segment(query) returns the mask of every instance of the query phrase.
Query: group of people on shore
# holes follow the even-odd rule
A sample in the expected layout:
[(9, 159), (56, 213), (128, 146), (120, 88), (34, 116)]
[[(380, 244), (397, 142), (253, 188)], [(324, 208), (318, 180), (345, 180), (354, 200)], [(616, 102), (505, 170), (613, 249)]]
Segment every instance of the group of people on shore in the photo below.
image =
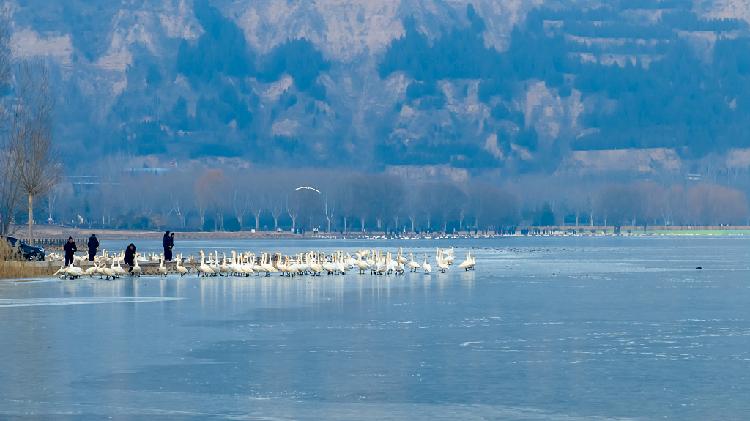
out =
[[(174, 233), (167, 230), (162, 238), (163, 252), (165, 261), (172, 261), (173, 257), (172, 249), (174, 248)], [(77, 251), (77, 246), (74, 239), (70, 236), (64, 246), (64, 263), (66, 267), (72, 264), (74, 260), (74, 255)], [(124, 263), (129, 266), (129, 271), (131, 271), (135, 265), (135, 261), (137, 249), (134, 243), (130, 243), (126, 248), (124, 252)], [(100, 243), (95, 234), (91, 234), (87, 242), (88, 250), (88, 260), (93, 262), (98, 250)]]

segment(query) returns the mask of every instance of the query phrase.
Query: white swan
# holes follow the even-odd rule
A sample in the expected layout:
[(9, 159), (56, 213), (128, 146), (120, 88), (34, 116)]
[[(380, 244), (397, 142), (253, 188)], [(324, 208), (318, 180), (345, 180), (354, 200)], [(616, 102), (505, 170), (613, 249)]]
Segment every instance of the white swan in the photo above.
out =
[(265, 253), (262, 255), (261, 266), (268, 276), (270, 276), (270, 273), (277, 273), (278, 271), (271, 263), (271, 258), (270, 254)]
[(114, 279), (117, 277), (117, 273), (115, 272), (114, 267), (115, 262), (113, 257), (110, 267), (106, 267), (106, 264), (102, 269), (104, 275), (105, 275), (106, 279)]
[(99, 275), (101, 280), (105, 275), (106, 262), (106, 258), (102, 258), (99, 264), (96, 268), (96, 270), (95, 275)]
[[(160, 276), (166, 276), (168, 273), (164, 260), (164, 256), (161, 256), (160, 259), (160, 264), (158, 270)], [(137, 259), (136, 261), (136, 266), (137, 264)]]
[(205, 264), (205, 254), (202, 249), (200, 252), (200, 265), (198, 268), (199, 276), (209, 276), (214, 274), (214, 272), (212, 268)]
[(363, 255), (358, 253), (358, 258), (355, 263), (356, 266), (359, 270), (360, 274), (364, 274), (366, 270), (370, 267), (369, 263), (367, 261), (363, 260)]
[(316, 276), (321, 274), (323, 270), (323, 266), (317, 262), (312, 252), (309, 255), (309, 263), (310, 271), (312, 272), (313, 276)]
[(451, 247), (448, 249), (444, 250), (444, 257), (443, 261), (449, 266), (453, 264), (454, 262), (454, 249), (455, 248)]
[(295, 276), (299, 273), (298, 263), (296, 259), (297, 258), (287, 257), (286, 267), (287, 269), (287, 275), (291, 277)]
[(407, 263), (407, 259), (404, 257), (402, 253), (403, 253), (401, 246), (398, 251), (397, 258), (397, 262), (400, 264), (404, 265)]
[(188, 269), (185, 267), (181, 265), (182, 258), (181, 254), (177, 259), (175, 265), (175, 269), (177, 273), (179, 273), (181, 277), (188, 273)]
[(96, 261), (93, 261), (92, 264), (93, 265), (85, 270), (85, 274), (90, 277), (92, 277), (98, 273), (98, 267)]
[(337, 270), (336, 265), (331, 261), (327, 260), (323, 262), (322, 267), (326, 272), (329, 275), (334, 275)]
[(432, 268), (427, 259), (427, 255), (425, 254), (424, 260), (422, 264), (422, 268), (423, 268), (425, 274), (430, 274), (432, 270)]
[(61, 265), (61, 267), (52, 275), (56, 277), (59, 276), (65, 277), (66, 267), (64, 263), (64, 261)]
[(241, 273), (245, 275), (245, 276), (249, 276), (256, 272), (256, 268), (259, 273), (261, 268), (257, 268), (254, 264), (255, 259), (254, 255), (245, 253), (246, 254), (241, 255), (240, 259), (241, 267)]
[(449, 266), (448, 262), (447, 262), (443, 256), (443, 254), (439, 248), (438, 247), (437, 252), (436, 260), (438, 268), (439, 269), (441, 273), (445, 273), (448, 270)]
[(414, 260), (413, 253), (410, 253), (410, 259), (408, 263), (409, 270), (412, 272), (415, 272), (421, 267), (419, 263)]
[(345, 259), (342, 251), (338, 252), (338, 257), (334, 263), (335, 264), (338, 271), (341, 275), (344, 275), (346, 271), (347, 267), (348, 266), (344, 263)]
[(211, 253), (209, 253), (211, 270), (212, 269), (214, 271), (214, 275), (220, 275), (221, 273), (218, 255), (218, 251), (214, 250), (213, 256), (211, 259)]
[(117, 258), (113, 258), (113, 262), (115, 262), (116, 260), (117, 266), (112, 268), (118, 277), (126, 275), (127, 273), (122, 267), (120, 263), (120, 259), (125, 259), (122, 257), (118, 256)]
[(467, 252), (466, 259), (457, 266), (461, 269), (463, 269), (466, 271), (473, 270), (475, 266), (475, 259), (472, 257), (470, 252)]
[(241, 264), (238, 261), (238, 259), (237, 252), (233, 250), (231, 252), (231, 259), (230, 270), (232, 275), (237, 276), (244, 275), (243, 269)]
[(230, 272), (230, 267), (227, 263), (227, 258), (226, 253), (223, 253), (223, 259), (221, 264), (219, 268), (220, 275), (224, 275), (229, 276)]
[(71, 265), (67, 267), (65, 273), (70, 279), (74, 279), (78, 278), (84, 274), (84, 273), (81, 267), (76, 267), (74, 262)]
[(141, 267), (139, 264), (139, 256), (140, 256), (137, 252), (134, 258), (134, 264), (132, 268), (131, 275), (134, 276), (140, 277), (142, 273), (143, 272)]

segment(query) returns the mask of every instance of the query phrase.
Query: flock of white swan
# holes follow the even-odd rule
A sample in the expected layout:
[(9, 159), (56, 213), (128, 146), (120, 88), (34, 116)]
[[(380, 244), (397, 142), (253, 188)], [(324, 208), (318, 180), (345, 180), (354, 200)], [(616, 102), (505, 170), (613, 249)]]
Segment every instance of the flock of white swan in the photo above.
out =
[[(146, 255), (137, 254), (132, 269), (124, 264), (124, 253), (110, 254), (105, 250), (90, 263), (84, 256), (75, 256), (73, 263), (68, 266), (62, 266), (54, 273), (55, 277), (74, 279), (86, 276), (110, 280), (126, 276), (139, 276), (149, 274), (163, 276), (174, 274), (182, 276), (195, 272), (199, 277), (220, 276), (248, 277), (252, 275), (261, 276), (270, 276), (276, 274), (289, 277), (300, 276), (343, 275), (350, 271), (357, 271), (361, 275), (402, 275), (407, 272), (430, 274), (434, 270), (426, 252), (421, 261), (411, 252), (406, 255), (400, 247), (397, 252), (368, 249), (359, 250), (353, 253), (338, 251), (331, 253), (320, 251), (311, 251), (289, 255), (264, 252), (257, 255), (251, 252), (238, 252), (233, 250), (228, 255), (217, 251), (206, 253), (201, 249), (198, 258), (191, 256), (184, 258), (182, 254), (177, 255), (174, 264), (166, 264), (163, 254), (150, 253)], [(454, 248), (437, 248), (435, 258), (435, 270), (445, 274), (454, 264)], [(471, 252), (467, 252), (466, 257), (457, 267), (466, 271), (475, 270), (476, 260)]]

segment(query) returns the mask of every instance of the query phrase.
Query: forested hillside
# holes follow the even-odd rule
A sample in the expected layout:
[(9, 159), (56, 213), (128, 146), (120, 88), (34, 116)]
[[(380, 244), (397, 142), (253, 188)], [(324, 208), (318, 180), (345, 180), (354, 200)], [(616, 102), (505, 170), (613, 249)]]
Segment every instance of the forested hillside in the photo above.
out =
[(224, 157), (285, 166), (327, 165), (378, 168), (390, 165), (446, 165), (478, 171), (498, 168), (509, 173), (557, 170), (575, 150), (669, 148), (682, 160), (692, 160), (748, 146), (750, 119), (750, 35), (743, 6), (724, 1), (558, 1), (550, 2), (434, 1), (366, 2), (273, 2), (198, 0), (103, 2), (32, 0), (6, 3), (11, 20), (15, 58), (42, 57), (51, 64), (58, 98), (56, 136), (71, 167), (84, 164), (79, 157), (118, 154), (159, 157), (172, 161)]

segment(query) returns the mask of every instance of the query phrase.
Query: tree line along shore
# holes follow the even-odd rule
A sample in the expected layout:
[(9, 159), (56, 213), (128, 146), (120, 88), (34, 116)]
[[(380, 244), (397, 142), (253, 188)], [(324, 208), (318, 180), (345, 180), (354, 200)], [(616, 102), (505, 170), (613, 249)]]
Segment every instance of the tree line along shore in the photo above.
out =
[[(314, 231), (306, 232), (245, 230), (241, 231), (185, 231), (176, 233), (178, 240), (245, 239), (269, 239), (282, 241), (288, 239), (473, 239), (521, 236), (649, 236), (659, 235), (680, 236), (731, 235), (750, 235), (750, 226), (655, 226), (552, 226), (512, 227), (497, 231), (475, 230), (457, 231), (448, 233), (439, 231), (427, 232), (416, 232), (354, 231), (345, 233), (340, 231)], [(20, 238), (29, 244), (40, 245), (52, 250), (60, 249), (69, 236), (73, 237), (80, 248), (84, 246), (89, 235), (94, 234), (100, 239), (109, 240), (160, 240), (164, 231), (88, 229), (84, 228), (52, 229), (48, 226), (38, 225), (37, 234), (34, 239)]]
[[(725, 236), (750, 235), (750, 226), (565, 226), (549, 226), (511, 229), (501, 232), (479, 231), (465, 231), (452, 233), (432, 232), (413, 233), (357, 232), (344, 233), (338, 232), (317, 232), (299, 233), (271, 231), (260, 232), (250, 231), (214, 231), (210, 232), (196, 231), (178, 232), (178, 240), (245, 239), (270, 239), (281, 241), (292, 239), (367, 239), (376, 241), (380, 239), (475, 239), (502, 237), (535, 236), (551, 236), (555, 237), (576, 236), (596, 237), (619, 236)], [(129, 241), (148, 240), (157, 241), (164, 234), (159, 231), (83, 229), (82, 228), (54, 229), (50, 226), (40, 225), (38, 231), (41, 235), (31, 239), (23, 239), (26, 243), (43, 246), (47, 251), (59, 251), (69, 235), (74, 238), (80, 250), (84, 250), (87, 236), (95, 233), (100, 239)], [(27, 261), (19, 260), (5, 242), (0, 242), (0, 279), (25, 279), (51, 276), (59, 266), (59, 261)]]

